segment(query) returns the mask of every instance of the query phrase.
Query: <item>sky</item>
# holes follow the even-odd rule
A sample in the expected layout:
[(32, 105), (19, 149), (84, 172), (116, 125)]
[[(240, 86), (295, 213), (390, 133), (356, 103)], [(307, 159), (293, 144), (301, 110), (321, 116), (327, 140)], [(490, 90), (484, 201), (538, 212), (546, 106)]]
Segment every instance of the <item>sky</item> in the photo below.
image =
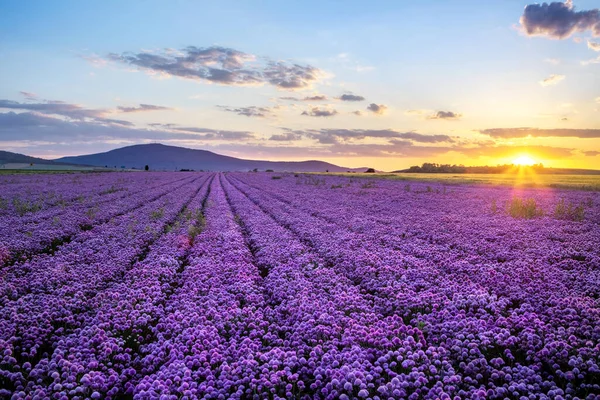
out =
[(494, 165), (516, 162), (541, 162), (547, 167), (600, 168), (600, 11), (597, 0), (538, 3), (514, 0), (345, 1), (218, 1), (31, 1), (0, 0), (0, 149), (46, 158), (95, 153), (138, 143), (159, 143), (207, 150), (248, 159), (291, 160), (318, 159), (349, 167), (371, 167), (389, 171), (429, 162), (471, 165)]

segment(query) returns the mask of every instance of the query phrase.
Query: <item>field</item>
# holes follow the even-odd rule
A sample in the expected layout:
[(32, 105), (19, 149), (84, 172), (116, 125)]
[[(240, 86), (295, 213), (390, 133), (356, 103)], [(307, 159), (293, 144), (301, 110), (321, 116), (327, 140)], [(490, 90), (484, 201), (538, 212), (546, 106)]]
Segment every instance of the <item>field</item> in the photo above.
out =
[(596, 175), (546, 174), (534, 174), (530, 173), (524, 174), (513, 173), (501, 174), (483, 174), (467, 173), (463, 174), (437, 173), (379, 173), (364, 175), (366, 174), (344, 173), (339, 174), (331, 173), (326, 175), (367, 178), (414, 181), (428, 181), (449, 184), (472, 184), (495, 185), (517, 187), (570, 189), (577, 190), (600, 191), (600, 174)]
[(600, 192), (417, 180), (365, 179), (352, 176), (258, 173), (135, 173), (1, 175), (0, 188), (0, 398), (103, 399), (352, 399), (598, 399), (600, 392)]

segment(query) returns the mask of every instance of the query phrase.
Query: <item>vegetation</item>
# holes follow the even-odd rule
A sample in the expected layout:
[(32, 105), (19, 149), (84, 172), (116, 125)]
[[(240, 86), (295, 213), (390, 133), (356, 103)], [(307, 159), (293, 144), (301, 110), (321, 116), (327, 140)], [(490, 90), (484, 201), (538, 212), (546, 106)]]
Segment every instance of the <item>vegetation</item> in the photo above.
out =
[(514, 197), (510, 202), (508, 208), (508, 212), (512, 217), (522, 219), (530, 219), (544, 215), (543, 214), (543, 210), (540, 208), (535, 199), (531, 198), (527, 199), (523, 199), (518, 197)]

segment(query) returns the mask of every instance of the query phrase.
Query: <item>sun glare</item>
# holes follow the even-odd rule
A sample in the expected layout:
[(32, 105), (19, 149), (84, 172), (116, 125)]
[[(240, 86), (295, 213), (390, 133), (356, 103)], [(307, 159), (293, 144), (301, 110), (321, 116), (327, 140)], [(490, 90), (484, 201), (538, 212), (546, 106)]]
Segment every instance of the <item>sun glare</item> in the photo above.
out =
[(513, 164), (523, 166), (531, 166), (537, 163), (536, 162), (536, 161), (529, 156), (527, 155), (521, 155), (516, 158), (512, 160)]

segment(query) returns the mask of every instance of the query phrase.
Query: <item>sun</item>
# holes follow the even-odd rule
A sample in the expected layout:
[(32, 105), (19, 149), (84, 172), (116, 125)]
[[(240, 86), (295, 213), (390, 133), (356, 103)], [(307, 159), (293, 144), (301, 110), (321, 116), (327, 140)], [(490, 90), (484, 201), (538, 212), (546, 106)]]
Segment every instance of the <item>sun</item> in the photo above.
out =
[(527, 155), (521, 155), (511, 161), (513, 164), (523, 166), (531, 166), (537, 163), (534, 159)]

